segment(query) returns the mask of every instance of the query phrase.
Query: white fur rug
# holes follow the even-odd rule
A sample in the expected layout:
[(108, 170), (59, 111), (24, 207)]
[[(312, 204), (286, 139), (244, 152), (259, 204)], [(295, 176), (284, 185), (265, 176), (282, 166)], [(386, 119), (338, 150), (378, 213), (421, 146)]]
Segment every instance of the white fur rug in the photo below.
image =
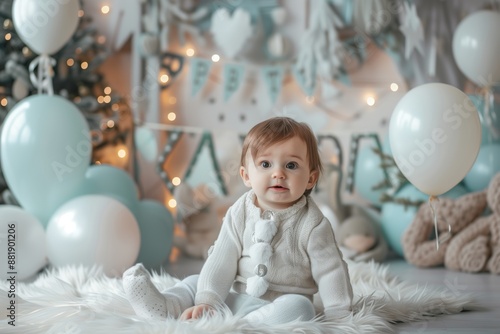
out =
[[(355, 296), (355, 315), (341, 323), (328, 323), (320, 321), (296, 322), (272, 327), (246, 321), (230, 314), (224, 314), (189, 322), (184, 322), (174, 319), (163, 321), (145, 321), (135, 315), (124, 295), (120, 279), (106, 277), (99, 269), (90, 269), (70, 267), (59, 269), (50, 269), (43, 273), (32, 283), (17, 283), (15, 296), (16, 316), (15, 327), (10, 326), (6, 317), (5, 306), (11, 303), (7, 293), (8, 287), (5, 281), (0, 282), (0, 302), (2, 310), (0, 314), (0, 333), (7, 333), (91, 334), (104, 333), (286, 333), (389, 333), (394, 331), (392, 323), (421, 321), (429, 317), (445, 314), (451, 314), (474, 308), (471, 297), (463, 295), (457, 296), (450, 291), (413, 285), (398, 280), (388, 274), (386, 266), (370, 263), (348, 263)], [(161, 290), (174, 284), (177, 280), (165, 273), (159, 275), (153, 274), (153, 280)]]

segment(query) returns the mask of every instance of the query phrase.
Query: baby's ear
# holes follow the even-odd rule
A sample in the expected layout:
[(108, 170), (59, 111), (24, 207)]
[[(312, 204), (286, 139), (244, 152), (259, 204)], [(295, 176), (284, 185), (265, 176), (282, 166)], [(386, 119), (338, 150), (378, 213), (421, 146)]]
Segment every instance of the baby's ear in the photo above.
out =
[(251, 183), (247, 172), (245, 167), (243, 166), (241, 166), (240, 169), (240, 175), (245, 185), (246, 186), (251, 188)]
[(306, 189), (312, 189), (318, 180), (319, 174), (320, 173), (316, 170), (312, 170), (314, 171), (311, 171), (308, 182)]

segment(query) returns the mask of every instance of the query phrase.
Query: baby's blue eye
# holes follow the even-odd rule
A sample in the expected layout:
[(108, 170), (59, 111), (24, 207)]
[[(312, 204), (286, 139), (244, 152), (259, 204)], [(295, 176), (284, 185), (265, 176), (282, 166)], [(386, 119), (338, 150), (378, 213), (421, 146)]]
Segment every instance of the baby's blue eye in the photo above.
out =
[(296, 169), (298, 168), (298, 164), (294, 162), (290, 162), (286, 164), (286, 168), (289, 169), (294, 170), (292, 169)]
[(266, 168), (268, 168), (272, 165), (267, 161), (263, 161), (260, 163), (261, 167)]

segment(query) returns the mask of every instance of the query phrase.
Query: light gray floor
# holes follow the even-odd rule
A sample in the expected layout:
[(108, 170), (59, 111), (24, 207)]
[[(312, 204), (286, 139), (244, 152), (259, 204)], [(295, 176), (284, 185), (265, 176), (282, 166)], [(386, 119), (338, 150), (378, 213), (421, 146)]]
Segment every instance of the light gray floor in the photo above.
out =
[[(500, 276), (487, 273), (473, 274), (452, 271), (442, 268), (433, 268), (423, 269), (417, 268), (400, 259), (395, 259), (386, 262), (391, 273), (405, 281), (446, 288), (458, 293), (472, 293), (477, 302), (483, 309), (479, 311), (464, 312), (454, 315), (446, 315), (417, 323), (396, 325), (397, 333), (429, 333), (433, 334), (450, 333), (500, 333)], [(186, 258), (181, 258), (175, 263), (166, 266), (167, 272), (172, 275), (181, 279), (189, 275), (198, 273), (204, 261)]]

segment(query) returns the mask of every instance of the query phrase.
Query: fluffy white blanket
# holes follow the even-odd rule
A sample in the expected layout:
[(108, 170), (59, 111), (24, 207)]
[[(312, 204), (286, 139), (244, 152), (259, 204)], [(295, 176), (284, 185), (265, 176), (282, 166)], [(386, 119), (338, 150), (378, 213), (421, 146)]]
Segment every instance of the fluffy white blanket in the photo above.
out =
[[(8, 293), (10, 286), (5, 280), (0, 283), (0, 303), (2, 310), (0, 314), (0, 333), (63, 333), (67, 334), (102, 333), (287, 333), (386, 333), (394, 331), (393, 323), (422, 321), (428, 317), (455, 313), (474, 308), (472, 300), (469, 296), (455, 294), (451, 291), (427, 287), (422, 287), (400, 281), (388, 274), (387, 266), (371, 263), (348, 263), (355, 296), (355, 314), (341, 323), (329, 323), (320, 321), (297, 322), (268, 327), (258, 323), (251, 323), (230, 314), (221, 314), (208, 318), (187, 322), (171, 319), (164, 321), (147, 321), (137, 317), (125, 297), (120, 279), (107, 277), (97, 268), (90, 269), (73, 267), (46, 270), (32, 283), (18, 283), (15, 288), (16, 298), (9, 298)], [(177, 280), (165, 273), (153, 274), (153, 280), (160, 289), (172, 286)], [(9, 324), (10, 318), (6, 317), (6, 309), (10, 304), (12, 299), (15, 303), (15, 327)]]

